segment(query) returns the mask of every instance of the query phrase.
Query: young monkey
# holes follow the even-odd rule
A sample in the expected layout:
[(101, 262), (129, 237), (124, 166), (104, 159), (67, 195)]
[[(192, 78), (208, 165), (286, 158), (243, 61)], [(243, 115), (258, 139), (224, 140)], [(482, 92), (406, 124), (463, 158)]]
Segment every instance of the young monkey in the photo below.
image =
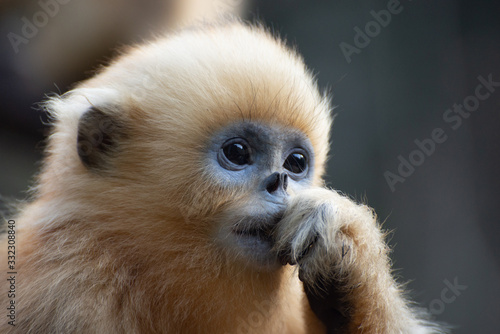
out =
[[(16, 220), (16, 326), (1, 322), (1, 333), (440, 333), (441, 329), (426, 321), (412, 308), (391, 274), (389, 251), (373, 211), (322, 185), (327, 155), (331, 118), (328, 98), (320, 94), (313, 77), (299, 56), (262, 28), (233, 21), (184, 29), (127, 52), (93, 78), (60, 97), (54, 97), (46, 104), (54, 123), (32, 203), (25, 206)], [(4, 281), (1, 293), (5, 307), (8, 287)]]

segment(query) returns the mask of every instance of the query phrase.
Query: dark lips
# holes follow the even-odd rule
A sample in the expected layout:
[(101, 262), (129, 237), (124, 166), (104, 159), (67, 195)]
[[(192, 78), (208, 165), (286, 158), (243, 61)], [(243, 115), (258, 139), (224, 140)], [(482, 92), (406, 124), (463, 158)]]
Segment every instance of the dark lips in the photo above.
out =
[(282, 211), (281, 213), (274, 215), (270, 217), (253, 219), (245, 225), (250, 226), (250, 228), (247, 228), (239, 226), (234, 229), (233, 233), (239, 236), (248, 237), (254, 237), (264, 241), (268, 242), (272, 245), (274, 244), (274, 240), (273, 236), (275, 228), (283, 216)]

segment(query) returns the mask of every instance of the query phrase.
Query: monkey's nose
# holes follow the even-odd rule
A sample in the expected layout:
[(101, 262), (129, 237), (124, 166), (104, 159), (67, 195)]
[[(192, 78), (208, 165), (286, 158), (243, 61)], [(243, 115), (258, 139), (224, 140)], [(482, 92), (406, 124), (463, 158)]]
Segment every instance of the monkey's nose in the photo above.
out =
[(284, 191), (286, 191), (288, 183), (288, 175), (285, 173), (281, 173), (275, 172), (268, 177), (265, 182), (266, 184), (266, 189), (271, 195), (280, 189)]

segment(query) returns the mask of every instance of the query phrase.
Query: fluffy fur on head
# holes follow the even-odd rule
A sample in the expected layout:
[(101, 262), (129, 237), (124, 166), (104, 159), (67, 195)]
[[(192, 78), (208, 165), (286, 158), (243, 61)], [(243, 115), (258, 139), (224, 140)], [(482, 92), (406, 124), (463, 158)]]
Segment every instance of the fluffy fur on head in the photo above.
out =
[[(54, 133), (49, 144), (50, 155), (38, 190), (43, 193), (45, 184), (52, 184), (52, 174), (57, 174), (60, 187), (56, 192), (70, 197), (75, 194), (79, 203), (83, 185), (88, 188), (93, 200), (101, 202), (98, 197), (107, 193), (108, 184), (87, 174), (74, 149), (79, 118), (88, 108), (95, 106), (111, 114), (126, 129), (127, 137), (120, 142), (121, 152), (113, 161), (116, 171), (123, 174), (112, 182), (124, 181), (123, 187), (141, 187), (142, 189), (130, 189), (131, 201), (142, 208), (151, 201), (137, 201), (136, 194), (163, 194), (163, 201), (170, 204), (181, 198), (184, 206), (186, 198), (202, 199), (212, 192), (213, 188), (200, 187), (201, 182), (207, 186), (199, 150), (214, 132), (232, 122), (246, 120), (289, 126), (307, 134), (315, 151), (315, 184), (320, 184), (326, 160), (331, 122), (328, 99), (319, 95), (313, 77), (297, 54), (260, 27), (247, 26), (237, 22), (229, 22), (224, 24), (203, 26), (184, 30), (128, 52), (94, 78), (82, 84), (61, 98), (50, 102), (48, 109), (56, 120)], [(196, 194), (185, 194), (194, 186)]]

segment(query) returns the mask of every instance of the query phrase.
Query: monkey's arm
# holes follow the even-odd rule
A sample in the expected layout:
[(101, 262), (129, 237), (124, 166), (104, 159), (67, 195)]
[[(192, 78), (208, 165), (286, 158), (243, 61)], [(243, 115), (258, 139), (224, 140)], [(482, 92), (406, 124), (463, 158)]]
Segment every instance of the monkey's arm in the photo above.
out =
[(369, 207), (357, 204), (333, 191), (322, 188), (313, 188), (294, 196), (277, 230), (277, 248), (289, 262), (299, 266), (299, 276), (303, 283), (312, 310), (328, 328), (328, 333), (343, 331), (349, 333), (439, 333), (435, 326), (419, 319), (404, 297), (402, 290), (392, 276), (388, 248), (384, 241), (384, 234), (377, 223), (375, 214)]

